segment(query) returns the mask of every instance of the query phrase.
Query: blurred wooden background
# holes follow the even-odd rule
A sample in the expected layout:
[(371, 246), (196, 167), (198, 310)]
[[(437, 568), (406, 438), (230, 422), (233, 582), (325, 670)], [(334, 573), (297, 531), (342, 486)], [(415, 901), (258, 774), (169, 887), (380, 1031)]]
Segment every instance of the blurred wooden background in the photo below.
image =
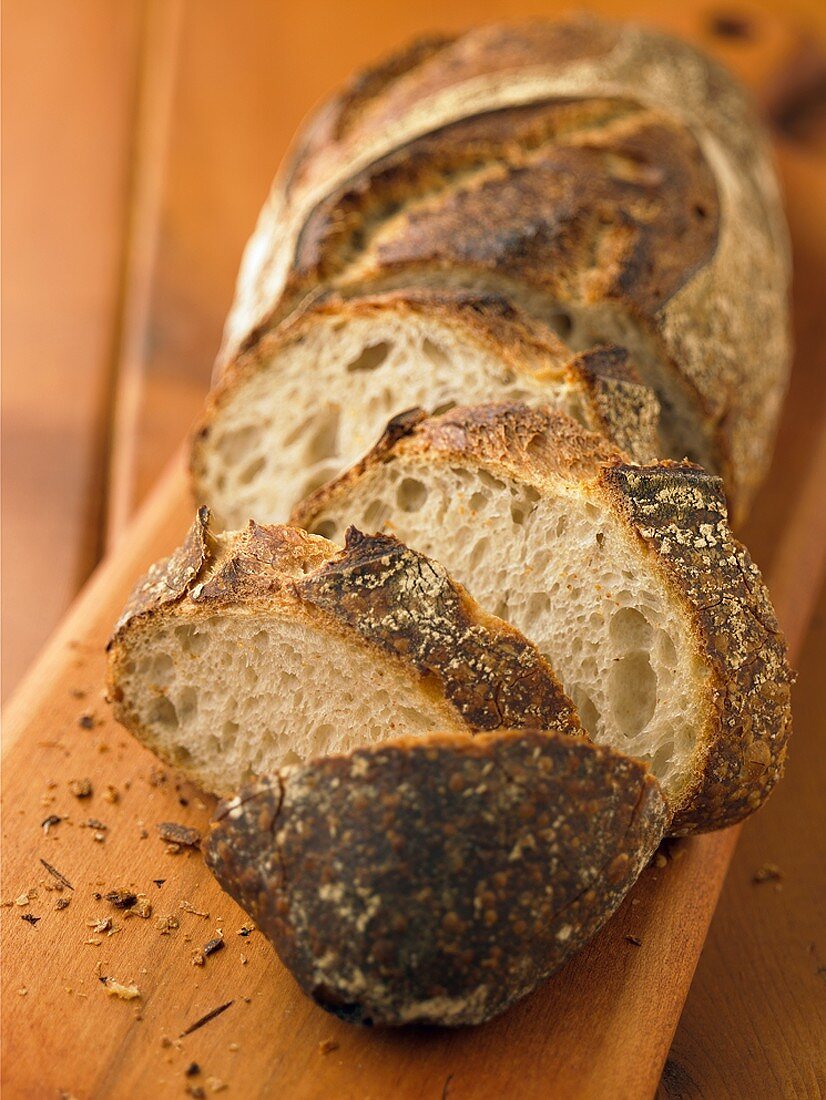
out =
[[(353, 69), (423, 29), (456, 29), (491, 18), (552, 14), (571, 6), (548, 0), (416, 0), (306, 0), (5, 0), (3, 7), (3, 283), (2, 536), (3, 694), (8, 695), (100, 557), (110, 547), (178, 444), (203, 399), (242, 248), (288, 141), (305, 112)], [(788, 779), (767, 810), (745, 830), (664, 1077), (663, 1093), (670, 1097), (815, 1095), (798, 1069), (811, 1056), (826, 997), (826, 942), (815, 918), (825, 885), (804, 804), (824, 827), (821, 797), (826, 770), (813, 749), (826, 698), (815, 670), (826, 650), (823, 601), (808, 647), (797, 705), (798, 732)], [(683, 31), (737, 65), (741, 51), (761, 52), (781, 67), (790, 48), (800, 49), (800, 73), (817, 89), (817, 54), (800, 46), (826, 37), (824, 0), (788, 0), (762, 4), (709, 0), (707, 8), (628, 0), (589, 3), (591, 10), (631, 15)], [(826, 90), (806, 134), (780, 136), (783, 169), (804, 185), (826, 158)], [(752, 884), (751, 875), (767, 859), (787, 869), (782, 892)], [(765, 13), (775, 10), (803, 29), (800, 42), (779, 34)], [(810, 302), (805, 316), (826, 335), (820, 303)]]

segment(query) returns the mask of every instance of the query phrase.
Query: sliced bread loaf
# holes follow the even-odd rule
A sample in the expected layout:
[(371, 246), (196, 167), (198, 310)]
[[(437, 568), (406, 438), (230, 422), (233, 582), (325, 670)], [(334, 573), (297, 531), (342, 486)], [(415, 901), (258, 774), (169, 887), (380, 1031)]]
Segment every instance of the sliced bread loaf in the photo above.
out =
[(496, 1015), (559, 967), (608, 919), (656, 848), (668, 818), (660, 789), (643, 765), (620, 754), (559, 733), (499, 731), (471, 738), (441, 734), (398, 740), (291, 767), (248, 788), (220, 809), (205, 855), (222, 886), (248, 910), (304, 990), (326, 1009), (349, 1021), (379, 1024), (475, 1024)]
[(724, 69), (685, 43), (654, 30), (601, 19), (570, 19), (478, 27), (456, 37), (414, 44), (355, 78), (317, 112), (296, 143), (293, 156), (276, 181), (244, 258), (221, 361), (227, 364), (276, 323), (330, 290), (351, 298), (407, 286), (503, 293), (542, 322), (569, 330), (567, 342), (580, 351), (607, 342), (627, 347), (645, 380), (656, 389), (663, 408), (664, 457), (688, 457), (724, 477), (737, 518), (742, 516), (767, 467), (789, 367), (789, 246), (768, 137), (743, 91)]
[(422, 734), (436, 729), (457, 732), (531, 727), (581, 733), (575, 710), (543, 656), (512, 627), (479, 609), (466, 592), (438, 565), (387, 537), (368, 538), (350, 531), (345, 549), (294, 528), (251, 524), (244, 532), (212, 535), (207, 511), (202, 508), (182, 548), (150, 570), (137, 587), (111, 641), (109, 689), (118, 719), (161, 758), (182, 768), (206, 790), (227, 795), (252, 776), (270, 772), (283, 763), (340, 751), (403, 734)]
[(635, 467), (610, 443), (583, 429), (563, 413), (516, 403), (463, 408), (429, 419), (411, 414), (396, 421), (374, 451), (348, 473), (318, 491), (294, 511), (294, 522), (335, 539), (351, 522), (368, 531), (392, 532), (411, 546), (438, 559), (473, 592), (482, 605), (526, 633), (555, 666), (591, 737), (648, 761), (667, 792), (677, 833), (723, 826), (739, 819), (761, 804), (779, 776), (790, 729), (790, 676), (783, 639), (757, 568), (729, 529), (721, 482), (693, 465), (668, 463)]
[(558, 406), (623, 447), (635, 461), (652, 461), (662, 453), (657, 434), (659, 406), (653, 392), (639, 381), (621, 348), (600, 347), (576, 356), (550, 329), (496, 296), (422, 291), (382, 295), (353, 301), (332, 300), (321, 303), (262, 339), (230, 369), (209, 401), (202, 424), (194, 436), (191, 461), (195, 498), (210, 507), (219, 523), (233, 529), (253, 518), (260, 522), (284, 522), (294, 504), (313, 489), (350, 466), (372, 446), (391, 417), (416, 405), (434, 411), (482, 400), (512, 399)]

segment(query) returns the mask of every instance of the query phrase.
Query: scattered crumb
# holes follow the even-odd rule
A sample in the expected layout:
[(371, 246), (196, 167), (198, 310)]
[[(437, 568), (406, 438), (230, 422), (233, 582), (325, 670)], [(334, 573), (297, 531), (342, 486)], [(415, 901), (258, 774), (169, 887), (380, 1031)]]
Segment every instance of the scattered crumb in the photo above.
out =
[(188, 1077), (199, 1075), (201, 1071), (200, 1065), (196, 1062), (191, 1062), (185, 1070), (183, 1074)]
[(167, 879), (156, 879), (152, 880), (156, 886), (156, 887), (160, 888), (165, 884), (166, 880)]
[(232, 1052), (236, 1052), (240, 1050), (240, 1046), (237, 1042), (233, 1042), (228, 1045), (228, 1049)]
[(49, 834), (50, 829), (56, 826), (62, 822), (64, 818), (55, 814), (50, 814), (41, 822), (41, 826), (43, 829), (45, 835)]
[(36, 900), (38, 896), (38, 892), (36, 888), (30, 888), (28, 891), (18, 896), (15, 900), (15, 905), (22, 907), (27, 906), (31, 900)]
[(246, 923), (238, 930), (237, 934), (243, 937), (249, 936), (257, 928), (251, 923)]
[(120, 800), (120, 794), (117, 788), (111, 784), (107, 784), (106, 789), (103, 795), (104, 800), (109, 803), (114, 804), (118, 803)]
[(167, 1036), (162, 1036), (160, 1042), (161, 1047), (166, 1049), (172, 1047), (172, 1040)]
[(634, 935), (626, 935), (625, 940), (630, 944), (637, 947), (642, 947), (642, 940), (638, 937)]
[(137, 894), (129, 888), (117, 888), (110, 891), (103, 896), (114, 908), (127, 910), (135, 906), (138, 900)]
[(782, 879), (783, 874), (779, 866), (769, 862), (765, 862), (753, 875), (752, 882), (756, 884), (760, 884), (771, 881), (778, 882)]
[(59, 897), (54, 908), (59, 911), (66, 909), (70, 904), (70, 898)]
[(24, 987), (22, 987), (17, 991), (19, 996), (26, 996), (28, 993), (28, 989)]
[(141, 997), (141, 993), (135, 984), (125, 985), (119, 982), (114, 977), (101, 977), (100, 980), (108, 994), (124, 1000), (133, 1000)]
[(167, 842), (170, 846), (174, 846), (179, 850), (183, 847), (201, 847), (201, 835), (198, 830), (175, 822), (161, 822), (155, 826), (161, 839)]
[(186, 900), (182, 900), (179, 904), (179, 908), (184, 911), (191, 914), (205, 919), (209, 919), (210, 915), (208, 912), (201, 912), (196, 909)]
[(173, 915), (167, 915), (165, 916), (159, 916), (155, 922), (155, 926), (162, 935), (168, 935), (174, 930), (178, 929), (180, 925), (178, 918)]
[(191, 960), (192, 965), (199, 967), (205, 967), (205, 955), (199, 950), (197, 950), (192, 953)]
[(87, 927), (96, 933), (100, 933), (107, 932), (114, 927), (110, 916), (93, 921), (87, 921)]
[(227, 1083), (215, 1077), (210, 1077), (206, 1079), (206, 1083), (212, 1093), (217, 1093), (226, 1090), (228, 1087)]
[(340, 1045), (336, 1040), (327, 1038), (329, 1039), (324, 1040), (319, 1043), (319, 1051), (322, 1055), (326, 1055), (334, 1051), (339, 1049)]
[(96, 724), (95, 715), (90, 711), (86, 711), (81, 714), (78, 719), (78, 726), (86, 730), (92, 730)]
[(91, 797), (93, 793), (92, 781), (88, 778), (70, 780), (68, 785), (71, 794), (79, 799), (85, 799)]
[(32, 925), (34, 927), (42, 918), (34, 915), (30, 913), (25, 913), (21, 915), (21, 919)]
[(225, 942), (222, 936), (217, 936), (206, 943), (203, 948), (203, 953), (206, 958), (225, 948)]
[(124, 918), (135, 918), (148, 919), (152, 916), (153, 908), (151, 903), (145, 894), (138, 894), (135, 904), (124, 913)]

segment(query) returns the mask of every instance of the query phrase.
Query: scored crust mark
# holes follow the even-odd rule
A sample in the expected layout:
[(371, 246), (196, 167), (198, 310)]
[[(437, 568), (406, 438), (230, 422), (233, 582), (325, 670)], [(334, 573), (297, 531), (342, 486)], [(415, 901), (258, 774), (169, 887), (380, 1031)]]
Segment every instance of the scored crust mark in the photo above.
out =
[(578, 356), (571, 362), (569, 370), (577, 376), (590, 398), (590, 416), (582, 417), (585, 426), (598, 431), (625, 452), (632, 461), (640, 463), (652, 462), (663, 453), (659, 430), (660, 405), (650, 387), (642, 383), (638, 373), (630, 364), (626, 350), (618, 347), (599, 347)]
[[(682, 833), (725, 826), (745, 817), (762, 803), (780, 776), (790, 730), (790, 674), (784, 642), (759, 571), (730, 530), (720, 480), (689, 464), (629, 465), (621, 451), (584, 430), (562, 413), (513, 403), (456, 409), (426, 420), (410, 413), (354, 468), (316, 492), (294, 510), (293, 521), (314, 530), (321, 523), (334, 533), (342, 523), (363, 522), (365, 507), (405, 541), (438, 558), (484, 602), (504, 598), (508, 610), (501, 613), (532, 638), (555, 666), (592, 736), (619, 744), (629, 721), (614, 708), (642, 698), (643, 685), (654, 676), (648, 726), (634, 727), (634, 753), (651, 753), (654, 772), (660, 777), (658, 743), (668, 769), (673, 758), (684, 761), (665, 783), (676, 812), (672, 831)], [(588, 625), (574, 630), (580, 647), (599, 636), (605, 614), (631, 623), (638, 636), (630, 659), (597, 650), (592, 671), (556, 642), (569, 609)], [(532, 510), (548, 502), (549, 511), (530, 528), (508, 523), (508, 507), (525, 496)], [(429, 505), (411, 515), (399, 502), (396, 488), (408, 478), (420, 483)], [(568, 558), (564, 537), (546, 538), (554, 522), (581, 532)], [(610, 689), (595, 715), (591, 706), (602, 669)], [(498, 547), (508, 542), (507, 576), (493, 571)], [(493, 494), (496, 524), (490, 511), (474, 512), (473, 498)], [(670, 732), (656, 734), (662, 706)], [(428, 508), (445, 510), (438, 529)], [(665, 706), (671, 697), (693, 711)], [(643, 614), (616, 612), (621, 603)], [(589, 524), (597, 521), (596, 548)], [(615, 636), (609, 623), (605, 646)], [(457, 473), (472, 480), (452, 482)], [(536, 599), (546, 610), (532, 611)]]
[(721, 481), (694, 467), (670, 465), (639, 468), (618, 465), (606, 470), (601, 479), (607, 490), (617, 499), (641, 540), (655, 551), (660, 568), (668, 574), (675, 589), (692, 606), (699, 646), (716, 679), (714, 724), (721, 733), (709, 742), (695, 793), (686, 811), (676, 817), (671, 830), (678, 834), (720, 827), (738, 822), (762, 804), (782, 774), (791, 727), (791, 685), (794, 677), (788, 665), (785, 641), (758, 568), (729, 528)]
[(622, 297), (646, 313), (660, 308), (698, 267), (707, 262), (717, 242), (719, 214), (715, 180), (693, 136), (673, 120), (629, 101), (591, 99), (577, 102), (558, 101), (504, 109), (458, 121), (393, 152), (345, 184), (321, 203), (304, 223), (296, 248), (293, 272), (280, 313), (316, 283), (326, 281), (341, 289), (389, 274), (403, 265), (455, 265), (470, 272), (500, 271), (554, 298), (586, 301)]
[(436, 734), (420, 740), (406, 739), (290, 768), (247, 789), (219, 809), (205, 857), (222, 886), (249, 911), (303, 989), (323, 1007), (346, 1020), (367, 1024), (474, 1024), (493, 1017), (537, 985), (585, 943), (616, 908), (661, 839), (667, 815), (658, 785), (639, 762), (579, 739), (529, 731), (499, 732), (470, 740)]
[(422, 676), (436, 677), (441, 691), (472, 729), (483, 730), (506, 728), (574, 728), (579, 725), (573, 706), (547, 664), (532, 644), (501, 620), (485, 615), (439, 564), (411, 550), (391, 536), (366, 536), (352, 527), (347, 531), (345, 550), (296, 585), (300, 598), (347, 624), (368, 641), (413, 664)]

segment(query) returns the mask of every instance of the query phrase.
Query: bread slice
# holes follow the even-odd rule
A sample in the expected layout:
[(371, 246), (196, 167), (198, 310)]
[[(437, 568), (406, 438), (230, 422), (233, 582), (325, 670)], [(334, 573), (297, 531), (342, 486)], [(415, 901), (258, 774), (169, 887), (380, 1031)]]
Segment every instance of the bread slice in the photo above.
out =
[(443, 411), (455, 404), (501, 398), (556, 405), (618, 443), (637, 461), (651, 461), (661, 454), (657, 431), (659, 405), (652, 391), (640, 383), (621, 348), (598, 348), (577, 356), (549, 329), (496, 296), (421, 292), (393, 293), (354, 301), (331, 300), (318, 305), (263, 339), (231, 369), (209, 401), (205, 417), (194, 438), (191, 463), (195, 498), (209, 506), (222, 526), (239, 527), (252, 517), (261, 522), (281, 522), (300, 498), (353, 463), (373, 445), (390, 417), (414, 406)]
[(466, 592), (438, 565), (387, 537), (368, 538), (350, 531), (345, 549), (293, 528), (250, 525), (244, 532), (213, 535), (207, 510), (201, 509), (183, 547), (151, 569), (137, 587), (110, 643), (109, 691), (119, 720), (161, 758), (181, 768), (206, 791), (230, 794), (252, 776), (269, 772), (288, 761), (306, 759), (403, 734), (421, 734), (436, 729), (457, 732), (531, 727), (581, 733), (574, 708), (544, 658), (515, 629), (480, 610)]
[(655, 850), (668, 818), (661, 791), (645, 766), (609, 749), (559, 733), (497, 731), (472, 738), (441, 734), (402, 739), (287, 768), (249, 788), (220, 809), (205, 855), (222, 886), (248, 910), (306, 993), (340, 1018), (367, 1024), (476, 1024), (499, 1013), (563, 964), (610, 916)]
[(655, 776), (663, 783), (674, 814), (672, 831), (681, 833), (728, 825), (761, 804), (779, 776), (790, 729), (790, 676), (783, 639), (759, 572), (729, 528), (720, 480), (689, 464), (631, 465), (620, 451), (561, 412), (514, 403), (460, 408), (430, 419), (411, 414), (393, 423), (385, 439), (356, 467), (309, 498), (294, 512), (293, 521), (335, 539), (351, 522), (368, 531), (392, 532), (411, 546), (442, 561), (487, 609), (526, 633), (555, 666), (591, 738), (649, 761)]

